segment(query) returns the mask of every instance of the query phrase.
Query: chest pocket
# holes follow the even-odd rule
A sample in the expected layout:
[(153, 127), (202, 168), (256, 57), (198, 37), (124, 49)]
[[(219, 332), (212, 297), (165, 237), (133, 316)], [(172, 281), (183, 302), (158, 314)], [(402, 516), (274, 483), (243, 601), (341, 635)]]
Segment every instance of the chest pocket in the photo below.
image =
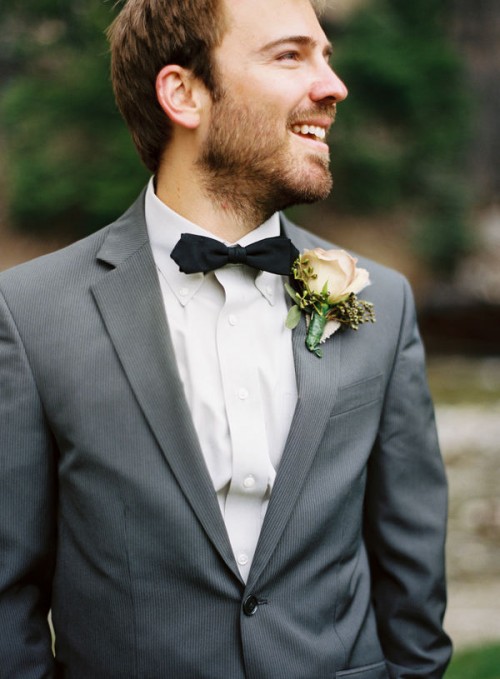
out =
[(382, 373), (371, 378), (354, 383), (340, 388), (338, 394), (335, 405), (331, 413), (331, 417), (353, 410), (363, 407), (379, 400), (382, 398), (382, 390), (383, 380)]

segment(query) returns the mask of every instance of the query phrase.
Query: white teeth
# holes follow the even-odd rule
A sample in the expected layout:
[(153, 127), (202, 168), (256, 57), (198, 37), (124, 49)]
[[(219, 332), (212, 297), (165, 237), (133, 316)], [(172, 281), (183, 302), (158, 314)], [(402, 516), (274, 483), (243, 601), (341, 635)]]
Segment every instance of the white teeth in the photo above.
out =
[(311, 135), (320, 140), (324, 140), (326, 136), (326, 130), (319, 126), (308, 125), (304, 124), (305, 125), (295, 125), (292, 127), (292, 131), (297, 134), (307, 135)]

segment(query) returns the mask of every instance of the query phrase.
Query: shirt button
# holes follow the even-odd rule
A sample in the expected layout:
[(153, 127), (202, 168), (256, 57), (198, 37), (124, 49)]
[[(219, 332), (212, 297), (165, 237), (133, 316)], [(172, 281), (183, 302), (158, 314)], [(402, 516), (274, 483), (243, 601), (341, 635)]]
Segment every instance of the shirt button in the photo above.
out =
[(248, 563), (249, 559), (247, 555), (242, 553), (238, 557), (238, 564), (242, 566), (244, 566)]
[(231, 326), (233, 326), (237, 325), (238, 320), (236, 316), (232, 314), (228, 317), (228, 321)]
[(184, 287), (179, 290), (179, 292), (180, 296), (185, 297), (187, 296), (189, 292), (188, 288)]
[(254, 487), (256, 482), (256, 480), (254, 476), (253, 475), (249, 475), (244, 479), (243, 484), (244, 488), (249, 489)]
[(242, 400), (248, 399), (249, 393), (247, 389), (242, 387), (238, 391), (238, 397)]
[(272, 287), (268, 286), (265, 289), (266, 292), (268, 296), (272, 296), (273, 295), (273, 291)]

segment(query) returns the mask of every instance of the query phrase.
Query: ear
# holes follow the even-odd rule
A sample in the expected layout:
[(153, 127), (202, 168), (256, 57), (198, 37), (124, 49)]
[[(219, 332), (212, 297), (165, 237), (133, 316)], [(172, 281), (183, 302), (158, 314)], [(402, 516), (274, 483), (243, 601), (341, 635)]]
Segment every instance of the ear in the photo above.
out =
[(195, 129), (199, 126), (203, 99), (201, 90), (203, 86), (199, 80), (194, 77), (191, 71), (180, 66), (171, 64), (166, 66), (158, 73), (156, 81), (156, 93), (159, 104), (170, 119), (175, 123), (189, 129)]

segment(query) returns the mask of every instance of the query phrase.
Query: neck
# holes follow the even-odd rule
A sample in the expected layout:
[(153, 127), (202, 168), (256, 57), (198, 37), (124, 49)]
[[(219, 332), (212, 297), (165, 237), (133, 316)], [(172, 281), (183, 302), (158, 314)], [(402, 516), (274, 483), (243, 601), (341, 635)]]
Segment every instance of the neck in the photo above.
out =
[(228, 177), (217, 185), (205, 181), (198, 168), (182, 163), (175, 163), (172, 158), (167, 162), (165, 158), (156, 176), (156, 193), (159, 199), (183, 217), (196, 224), (218, 237), (230, 243), (234, 243), (256, 228), (270, 217), (274, 210), (250, 200), (238, 187), (239, 181), (234, 177)]

